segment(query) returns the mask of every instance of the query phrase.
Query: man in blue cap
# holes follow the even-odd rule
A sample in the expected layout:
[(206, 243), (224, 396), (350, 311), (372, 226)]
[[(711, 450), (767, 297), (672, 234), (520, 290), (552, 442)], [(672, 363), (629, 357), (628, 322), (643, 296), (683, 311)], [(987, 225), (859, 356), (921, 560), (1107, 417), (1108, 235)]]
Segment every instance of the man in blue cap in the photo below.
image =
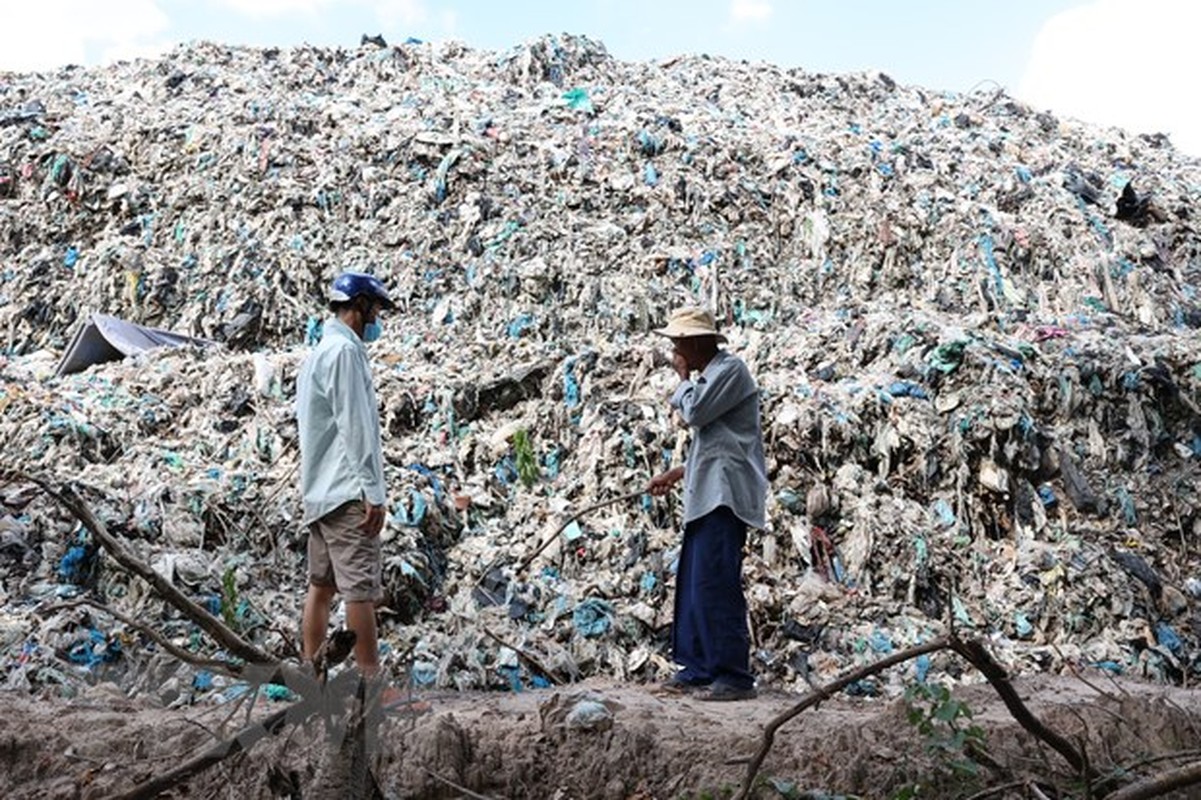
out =
[(379, 412), (365, 343), (379, 339), (381, 312), (395, 307), (386, 287), (373, 276), (349, 271), (335, 278), (328, 296), (332, 317), (325, 322), (321, 341), (302, 365), (297, 382), (297, 406), (301, 460), (300, 478), (304, 504), (304, 522), (308, 527), (309, 586), (303, 617), (303, 657), (311, 662), (325, 639), (333, 596), (339, 591), (346, 600), (346, 626), (356, 634), (354, 657), (359, 668), (366, 677), (376, 676), (379, 666), (375, 605), (382, 599), (380, 532), (385, 519), (386, 489), (384, 481)]
[(679, 481), (684, 480), (684, 538), (677, 571), (673, 626), (673, 659), (683, 668), (666, 682), (664, 689), (712, 701), (750, 700), (757, 695), (750, 670), (747, 608), (740, 577), (747, 527), (764, 528), (767, 479), (761, 426), (758, 387), (745, 362), (717, 346), (726, 338), (717, 332), (713, 315), (702, 308), (682, 308), (673, 313), (667, 326), (654, 332), (669, 338), (673, 346), (672, 365), (680, 381), (670, 400), (672, 406), (692, 429), (692, 440), (685, 464), (652, 477), (646, 489), (655, 496), (666, 495)]

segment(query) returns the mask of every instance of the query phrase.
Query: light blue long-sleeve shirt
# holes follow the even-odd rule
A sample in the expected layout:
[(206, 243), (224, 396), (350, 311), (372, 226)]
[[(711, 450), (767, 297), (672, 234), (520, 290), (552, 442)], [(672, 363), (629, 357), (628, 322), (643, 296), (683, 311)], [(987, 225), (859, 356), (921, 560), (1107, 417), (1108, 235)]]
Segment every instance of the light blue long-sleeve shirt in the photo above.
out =
[(349, 501), (362, 500), (372, 505), (383, 505), (386, 499), (378, 407), (366, 347), (353, 330), (335, 317), (324, 324), (322, 339), (301, 366), (297, 383), (297, 408), (301, 457), (301, 487), (303, 496), (305, 525), (317, 520)]
[(685, 380), (674, 391), (671, 401), (694, 431), (685, 466), (684, 520), (686, 524), (725, 504), (751, 528), (765, 527), (766, 469), (760, 415), (758, 387), (745, 363), (740, 358), (720, 349), (695, 381)]

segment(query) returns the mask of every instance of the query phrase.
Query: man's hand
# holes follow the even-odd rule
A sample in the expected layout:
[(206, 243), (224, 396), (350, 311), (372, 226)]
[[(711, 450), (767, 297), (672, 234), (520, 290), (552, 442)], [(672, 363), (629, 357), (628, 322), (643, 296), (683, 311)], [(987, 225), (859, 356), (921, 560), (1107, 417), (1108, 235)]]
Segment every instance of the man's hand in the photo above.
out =
[(672, 357), (672, 366), (681, 381), (689, 380), (690, 372), (687, 361), (682, 354), (675, 352)]
[(667, 494), (675, 484), (679, 482), (684, 476), (684, 467), (675, 467), (675, 468), (659, 474), (650, 479), (646, 487), (646, 491), (654, 496), (662, 496)]
[(378, 536), (382, 529), (385, 519), (384, 506), (378, 505), (365, 504), (366, 518), (359, 527), (367, 536), (372, 537)]

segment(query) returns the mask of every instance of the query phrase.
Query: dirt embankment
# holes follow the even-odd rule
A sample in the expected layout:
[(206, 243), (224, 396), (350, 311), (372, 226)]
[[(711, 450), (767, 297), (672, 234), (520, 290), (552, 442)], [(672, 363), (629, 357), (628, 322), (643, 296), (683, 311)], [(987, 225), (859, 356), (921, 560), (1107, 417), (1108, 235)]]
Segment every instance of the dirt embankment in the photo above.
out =
[[(514, 694), (448, 694), (432, 697), (433, 710), (416, 718), (387, 718), (373, 743), (375, 774), (387, 797), (457, 798), (461, 797), (641, 800), (729, 796), (738, 789), (768, 721), (797, 702), (798, 696), (769, 691), (749, 703), (715, 704), (658, 695), (644, 686), (591, 681), (579, 686)], [(964, 797), (988, 787), (1014, 784), (993, 797), (1032, 797), (1023, 778), (1072, 786), (1064, 764), (1020, 729), (986, 685), (955, 690), (986, 734), (987, 759), (976, 778), (927, 752), (930, 741), (907, 723), (904, 702), (838, 697), (802, 715), (781, 729), (757, 780), (756, 797), (804, 797), (808, 791), (886, 799), (919, 782), (922, 797)], [(100, 798), (122, 791), (211, 745), (224, 722), (226, 735), (246, 724), (246, 714), (229, 706), (163, 710), (96, 689), (72, 702), (9, 696), (0, 724), (0, 796), (8, 798)], [(1195, 748), (1201, 737), (1201, 694), (1181, 689), (1042, 676), (1016, 684), (1024, 700), (1045, 723), (1086, 746), (1091, 764), (1101, 771)], [(178, 789), (174, 797), (248, 798), (311, 797), (329, 745), (320, 725), (292, 729), (212, 768)], [(590, 730), (563, 723), (584, 692), (608, 705), (612, 718)], [(257, 717), (279, 708), (272, 703), (254, 708)], [(1178, 764), (1167, 760), (1141, 770)]]

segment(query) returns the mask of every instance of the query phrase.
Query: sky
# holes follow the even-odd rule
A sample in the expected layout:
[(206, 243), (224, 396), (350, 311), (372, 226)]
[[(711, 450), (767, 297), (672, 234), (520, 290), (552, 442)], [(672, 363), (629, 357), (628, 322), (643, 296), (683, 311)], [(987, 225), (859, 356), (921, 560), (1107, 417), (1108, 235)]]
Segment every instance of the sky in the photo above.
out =
[(545, 33), (579, 33), (601, 41), (614, 57), (630, 60), (664, 59), (679, 54), (710, 54), (828, 73), (882, 70), (900, 83), (960, 92), (998, 86), (1041, 111), (1143, 133), (1167, 133), (1179, 150), (1201, 157), (1201, 112), (1191, 79), (1201, 73), (1201, 0), (705, 0), (0, 0), (0, 71), (49, 70), (66, 64), (101, 65), (119, 59), (157, 56), (180, 42), (207, 40), (233, 45), (286, 46), (301, 44), (355, 47), (363, 34), (381, 34), (392, 44), (412, 37), (428, 41), (458, 40), (476, 49), (503, 50)]

